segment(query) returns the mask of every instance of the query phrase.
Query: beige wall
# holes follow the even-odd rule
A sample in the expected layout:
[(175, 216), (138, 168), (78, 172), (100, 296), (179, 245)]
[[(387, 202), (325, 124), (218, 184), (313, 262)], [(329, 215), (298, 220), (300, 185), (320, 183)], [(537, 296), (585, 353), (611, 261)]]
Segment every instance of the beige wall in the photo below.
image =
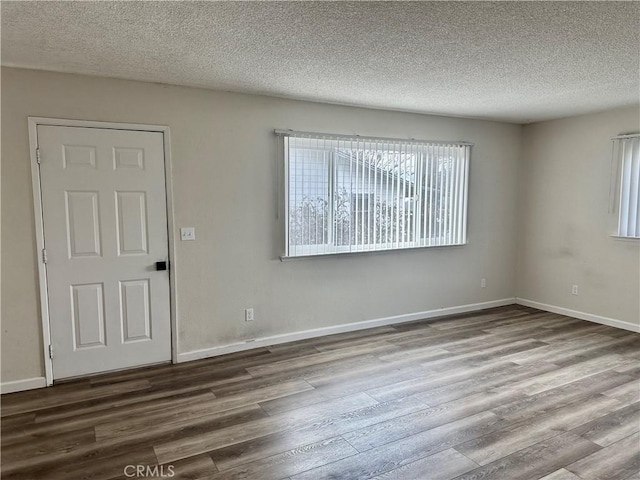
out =
[[(635, 107), (594, 114), (533, 124), (524, 127), (520, 184), (519, 251), (518, 260), (518, 297), (542, 303), (632, 323), (640, 325), (640, 241), (615, 239), (609, 236), (616, 231), (616, 214), (608, 212), (611, 162), (611, 137), (624, 133), (640, 132), (640, 111)], [(579, 296), (571, 295), (571, 284), (579, 285)]]
[[(196, 226), (196, 242), (177, 243), (179, 347), (180, 353), (272, 335), (415, 312), (513, 297), (515, 288), (518, 157), (520, 153), (521, 127), (502, 123), (364, 109), (128, 81), (3, 68), (2, 81), (2, 382), (43, 375), (42, 365), (31, 178), (28, 149), (27, 116), (35, 116), (168, 125), (171, 129), (176, 226)], [(469, 244), (464, 247), (427, 249), (279, 262), (283, 239), (283, 221), (276, 219), (276, 153), (273, 128), (431, 139), (474, 141), (470, 183)], [(255, 307), (256, 320), (252, 323), (242, 321), (245, 307)], [(487, 277), (487, 289), (480, 289), (480, 277)]]

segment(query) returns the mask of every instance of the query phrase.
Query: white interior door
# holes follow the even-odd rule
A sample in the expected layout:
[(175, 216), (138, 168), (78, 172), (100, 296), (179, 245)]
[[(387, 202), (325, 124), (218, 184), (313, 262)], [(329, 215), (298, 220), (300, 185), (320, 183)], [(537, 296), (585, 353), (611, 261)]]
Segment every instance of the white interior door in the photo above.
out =
[(168, 262), (168, 248), (163, 133), (106, 129), (39, 125), (37, 129), (40, 169), (49, 310), (54, 378), (59, 379), (165, 361), (171, 359), (170, 292), (168, 270), (157, 270), (156, 262)]

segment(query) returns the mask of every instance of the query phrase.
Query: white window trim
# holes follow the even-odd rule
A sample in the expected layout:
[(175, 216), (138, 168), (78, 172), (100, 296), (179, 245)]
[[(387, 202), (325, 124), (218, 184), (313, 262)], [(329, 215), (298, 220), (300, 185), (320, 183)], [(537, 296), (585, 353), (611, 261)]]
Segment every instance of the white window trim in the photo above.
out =
[[(333, 229), (329, 227), (329, 244), (296, 245), (297, 255), (289, 255), (289, 235), (290, 231), (289, 216), (289, 183), (290, 173), (289, 150), (283, 140), (282, 149), (284, 165), (285, 254), (280, 256), (281, 261), (312, 257), (322, 257), (330, 255), (338, 255), (409, 250), (421, 248), (450, 247), (459, 247), (469, 243), (467, 230), (468, 216), (469, 184), (469, 155), (466, 161), (466, 171), (464, 203), (461, 210), (463, 215), (462, 228), (464, 233), (462, 242), (447, 242), (449, 236), (441, 236), (421, 237), (427, 244), (415, 242), (393, 242), (375, 245), (376, 248), (370, 248), (366, 245), (351, 245), (337, 246), (333, 244)], [(379, 137), (352, 135), (341, 135), (276, 129), (275, 134), (282, 139), (286, 137), (302, 136), (346, 140), (353, 140), (357, 138), (367, 141), (394, 142), (449, 146), (457, 146), (472, 147), (473, 143), (461, 141), (433, 141)], [(330, 198), (334, 187), (334, 174), (329, 174), (329, 192)], [(333, 155), (331, 155), (329, 168), (332, 172), (335, 167)], [(333, 208), (329, 208), (329, 221), (332, 225)], [(326, 245), (332, 245), (332, 251), (326, 251)]]
[[(631, 178), (626, 178), (625, 173), (625, 160), (624, 156), (627, 140), (635, 140), (635, 143), (640, 142), (640, 133), (634, 134), (620, 135), (612, 138), (612, 166), (610, 199), (611, 211), (617, 211), (616, 219), (617, 223), (616, 228), (616, 234), (609, 235), (612, 239), (635, 242), (640, 241), (640, 236), (633, 235), (625, 233), (629, 219), (623, 217), (625, 213), (629, 216), (629, 206), (624, 202), (634, 202), (633, 198), (625, 198), (625, 181), (634, 181), (633, 172), (628, 172)], [(640, 174), (639, 178), (635, 180), (635, 196), (640, 197), (638, 190), (640, 187)], [(640, 157), (636, 160), (631, 159), (632, 165), (640, 161)], [(635, 230), (640, 232), (640, 226), (636, 226)], [(640, 205), (635, 208), (640, 208)]]

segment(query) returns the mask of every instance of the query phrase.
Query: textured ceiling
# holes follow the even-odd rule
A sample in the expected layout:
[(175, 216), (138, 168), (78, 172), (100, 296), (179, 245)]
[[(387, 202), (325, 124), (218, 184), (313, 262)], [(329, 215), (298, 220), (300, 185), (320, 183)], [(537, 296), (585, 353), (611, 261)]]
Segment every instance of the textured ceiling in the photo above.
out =
[(638, 103), (640, 94), (640, 2), (171, 2), (2, 2), (2, 65), (96, 75), (263, 94), (361, 106), (512, 121), (522, 123), (589, 112)]

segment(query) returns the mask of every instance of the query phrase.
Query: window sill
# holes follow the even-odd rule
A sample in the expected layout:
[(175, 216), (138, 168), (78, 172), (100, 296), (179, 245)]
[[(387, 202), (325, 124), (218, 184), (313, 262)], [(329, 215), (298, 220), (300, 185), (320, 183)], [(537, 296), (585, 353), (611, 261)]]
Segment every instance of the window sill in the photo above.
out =
[(284, 255), (280, 256), (280, 261), (285, 262), (295, 260), (321, 258), (322, 257), (351, 256), (365, 254), (373, 254), (396, 253), (406, 251), (414, 251), (419, 249), (448, 248), (462, 247), (468, 244), (468, 240), (466, 243), (456, 244), (422, 246), (417, 246), (398, 248), (392, 248), (377, 250), (363, 250), (338, 252), (316, 253), (293, 256), (288, 256)]
[(623, 236), (619, 235), (609, 235), (609, 237), (615, 240), (625, 241), (636, 242), (640, 242), (640, 237)]

